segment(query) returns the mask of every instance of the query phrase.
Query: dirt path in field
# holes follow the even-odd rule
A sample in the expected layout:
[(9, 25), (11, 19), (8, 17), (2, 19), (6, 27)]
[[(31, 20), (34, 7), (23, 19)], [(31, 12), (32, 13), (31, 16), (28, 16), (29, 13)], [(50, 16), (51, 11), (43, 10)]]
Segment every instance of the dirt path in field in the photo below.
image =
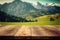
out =
[(51, 25), (39, 26), (26, 26), (22, 25), (24, 26), (11, 25), (3, 25), (5, 26), (0, 26), (0, 36), (60, 36), (60, 26), (56, 25), (56, 26)]

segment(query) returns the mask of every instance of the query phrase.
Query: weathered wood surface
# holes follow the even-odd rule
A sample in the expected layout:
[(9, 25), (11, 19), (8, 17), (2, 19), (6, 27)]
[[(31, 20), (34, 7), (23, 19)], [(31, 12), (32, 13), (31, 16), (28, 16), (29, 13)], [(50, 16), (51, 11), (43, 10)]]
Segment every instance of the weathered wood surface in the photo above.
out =
[(0, 25), (0, 36), (60, 36), (60, 26), (58, 25), (45, 25), (43, 26), (44, 25), (36, 26), (29, 26), (21, 25), (23, 26), (11, 25), (3, 25), (5, 26)]

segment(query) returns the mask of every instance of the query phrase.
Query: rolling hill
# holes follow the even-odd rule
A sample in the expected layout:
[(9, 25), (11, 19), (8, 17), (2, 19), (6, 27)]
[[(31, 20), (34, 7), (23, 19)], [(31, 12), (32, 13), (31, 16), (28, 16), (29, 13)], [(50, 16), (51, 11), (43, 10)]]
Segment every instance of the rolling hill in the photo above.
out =
[(42, 24), (50, 24), (48, 25), (52, 24), (56, 24), (56, 25), (60, 24), (60, 20), (59, 22), (60, 18), (60, 14), (59, 13), (55, 13), (57, 14), (47, 15), (35, 18), (34, 20), (38, 20), (36, 21), (39, 22)]

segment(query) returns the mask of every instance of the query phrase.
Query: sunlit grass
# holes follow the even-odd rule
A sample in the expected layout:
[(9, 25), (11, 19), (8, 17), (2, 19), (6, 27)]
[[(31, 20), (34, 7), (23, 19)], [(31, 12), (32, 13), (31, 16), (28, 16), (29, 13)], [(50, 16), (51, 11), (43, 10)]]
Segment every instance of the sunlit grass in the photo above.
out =
[(7, 25), (60, 25), (60, 17), (58, 18), (54, 18), (54, 21), (50, 21), (50, 18), (47, 16), (48, 17), (44, 16), (43, 17), (39, 17), (35, 19), (39, 21), (35, 22), (0, 22), (0, 24)]
[(60, 23), (59, 23), (56, 21), (52, 22), (48, 21), (42, 21), (38, 22), (0, 22), (0, 24), (7, 25), (60, 25)]

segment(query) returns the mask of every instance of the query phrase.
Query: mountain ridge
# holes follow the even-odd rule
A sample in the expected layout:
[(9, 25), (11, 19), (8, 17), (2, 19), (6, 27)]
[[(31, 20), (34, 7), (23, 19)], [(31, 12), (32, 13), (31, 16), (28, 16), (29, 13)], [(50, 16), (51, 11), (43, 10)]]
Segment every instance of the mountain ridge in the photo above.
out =
[[(25, 2), (20, 1), (22, 0), (15, 0), (11, 3), (6, 3), (0, 6), (1, 9), (0, 10), (3, 11), (8, 14), (11, 15), (19, 17), (24, 17), (22, 18), (27, 17), (32, 16), (30, 17), (34, 18), (44, 15), (48, 15), (58, 13), (60, 13), (60, 7), (58, 6), (47, 6), (40, 4), (42, 3), (37, 2), (38, 5), (36, 7), (38, 8), (35, 8), (32, 4)], [(27, 15), (26, 16), (26, 14), (27, 14)]]
[[(2, 4), (1, 11), (7, 12), (6, 13), (10, 14), (17, 16), (19, 16), (20, 14), (20, 16), (26, 13), (32, 12), (37, 10), (38, 9), (35, 9), (30, 3), (22, 2), (21, 0), (17, 1), (19, 0), (17, 0), (13, 1), (14, 2), (7, 4), (9, 3), (5, 3), (3, 6)], [(34, 11), (32, 11), (32, 10), (33, 10)], [(16, 14), (14, 14), (14, 13), (15, 13)]]

